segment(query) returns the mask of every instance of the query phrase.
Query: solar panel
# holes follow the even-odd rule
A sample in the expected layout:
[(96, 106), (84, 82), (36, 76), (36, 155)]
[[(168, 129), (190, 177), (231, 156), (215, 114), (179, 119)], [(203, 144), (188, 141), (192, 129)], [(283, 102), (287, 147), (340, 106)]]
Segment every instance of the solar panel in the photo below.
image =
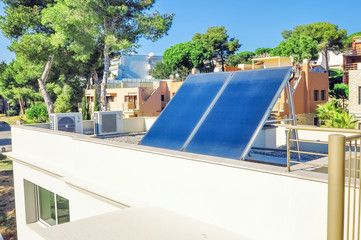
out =
[(236, 159), (240, 159), (243, 153), (251, 141), (257, 129), (262, 128), (265, 120), (267, 119), (277, 99), (286, 85), (289, 78), (290, 68), (273, 68), (273, 69), (250, 71), (239, 71), (235, 73), (229, 83), (188, 145), (184, 151)]
[(183, 84), (171, 101), (163, 111), (151, 128), (142, 140), (140, 144), (150, 146), (176, 150), (180, 150), (210, 104), (231, 74), (232, 73), (216, 73), (208, 74), (190, 75)]
[(243, 71), (220, 73), (190, 75), (150, 130), (139, 144), (145, 145), (222, 157), (238, 159), (245, 157), (259, 131), (263, 126), (279, 96), (286, 85), (292, 71), (292, 67), (286, 67), (249, 71)]

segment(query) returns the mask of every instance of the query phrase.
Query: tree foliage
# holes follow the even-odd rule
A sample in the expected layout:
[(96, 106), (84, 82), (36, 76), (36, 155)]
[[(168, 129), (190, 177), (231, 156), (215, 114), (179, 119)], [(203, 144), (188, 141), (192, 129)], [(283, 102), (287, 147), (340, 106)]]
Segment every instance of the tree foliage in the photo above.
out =
[[(302, 45), (305, 40), (309, 43), (316, 41), (317, 43), (317, 52), (321, 52), (326, 58), (326, 70), (328, 73), (328, 51), (338, 52), (343, 49), (347, 33), (345, 29), (339, 29), (337, 25), (332, 24), (328, 22), (317, 22), (312, 24), (296, 26), (291, 32), (286, 32), (284, 31), (282, 35), (285, 37), (287, 37), (286, 42), (291, 38), (300, 39), (297, 41), (293, 41)], [(310, 56), (313, 56), (313, 50), (310, 46), (304, 49), (310, 51), (306, 53)]]
[(268, 57), (272, 51), (274, 49), (270, 48), (257, 48), (255, 51), (255, 55), (258, 57)]
[(337, 84), (339, 84), (343, 82), (343, 71), (338, 69), (330, 69), (329, 72), (329, 87), (330, 91), (334, 89), (334, 85)]
[(283, 31), (282, 32), (282, 37), (286, 40), (290, 37), (292, 36), (292, 30), (285, 30)]
[(358, 121), (354, 119), (354, 115), (351, 115), (341, 107), (340, 106), (337, 100), (333, 100), (331, 101), (321, 105), (317, 105), (316, 113), (320, 120), (323, 127), (338, 128), (354, 129)]
[(207, 59), (210, 57), (210, 53), (206, 51), (206, 49), (198, 42), (192, 41), (188, 41), (190, 42), (180, 43), (172, 46), (165, 51), (163, 57), (164, 64), (163, 69), (165, 69), (165, 66), (169, 66), (172, 70), (172, 72), (179, 72), (180, 68), (188, 72), (191, 72), (192, 68), (198, 68), (202, 66), (205, 59)]
[(101, 111), (100, 110), (100, 108), (98, 103), (99, 103), (98, 99), (99, 95), (98, 97), (98, 93), (97, 89), (95, 89), (94, 94), (94, 101), (93, 112)]
[(53, 58), (53, 49), (49, 43), (48, 34), (53, 30), (46, 27), (41, 24), (41, 13), (43, 9), (55, 3), (52, 1), (42, 0), (36, 1), (16, 0), (10, 1), (4, 1), (8, 5), (5, 9), (5, 15), (0, 20), (0, 27), (5, 36), (11, 39), (12, 43), (10, 49), (16, 53), (17, 60), (23, 68), (22, 75), (29, 80), (36, 79), (40, 88), (49, 112), (53, 112), (53, 107), (52, 102), (49, 98), (45, 86), (45, 82), (46, 82)]
[[(5, 10), (5, 14), (0, 20), (0, 26), (5, 36), (13, 40), (9, 49), (16, 53), (16, 60), (12, 65), (12, 74), (7, 76), (7, 81), (11, 83), (13, 89), (21, 90), (24, 85), (27, 89), (27, 93), (21, 91), (25, 96), (23, 99), (25, 105), (31, 105), (35, 103), (30, 96), (29, 90), (37, 93), (40, 91), (46, 104), (49, 113), (54, 111), (54, 103), (59, 95), (53, 91), (56, 84), (61, 90), (65, 85), (69, 85), (73, 90), (72, 102), (81, 102), (82, 91), (85, 86), (84, 81), (79, 78), (83, 79), (86, 75), (84, 69), (84, 65), (72, 58), (74, 54), (63, 47), (54, 44), (51, 37), (54, 31), (51, 25), (43, 25), (42, 19), (46, 10), (54, 5), (56, 1), (46, 0), (38, 0), (34, 1), (22, 0), (8, 0), (3, 2), (8, 4)], [(7, 85), (6, 80), (3, 79), (3, 85)], [(61, 102), (60, 98), (57, 105)], [(54, 88), (48, 89), (49, 86)]]
[(226, 61), (227, 65), (228, 66), (233, 67), (237, 67), (239, 63), (240, 64), (248, 64), (252, 62), (252, 58), (254, 58), (256, 54), (254, 52), (248, 51), (242, 51), (244, 52), (236, 53), (238, 54), (228, 56)]
[(82, 119), (84, 120), (88, 120), (90, 119), (89, 104), (86, 100), (86, 96), (84, 95), (82, 99), (82, 109), (81, 107)]
[(193, 41), (198, 42), (211, 54), (209, 60), (212, 61), (220, 62), (222, 66), (222, 70), (224, 71), (224, 66), (225, 58), (230, 55), (234, 54), (241, 46), (238, 39), (234, 38), (230, 38), (224, 26), (220, 27), (217, 26), (213, 27), (209, 27), (205, 34), (197, 33), (193, 36)]
[(36, 104), (31, 107), (28, 110), (27, 108), (26, 115), (27, 119), (32, 120), (38, 122), (46, 122), (48, 119), (48, 114), (46, 106), (42, 103), (43, 104)]
[(151, 70), (152, 77), (156, 78), (157, 79), (169, 79), (171, 74), (173, 74), (172, 68), (168, 65), (162, 62), (157, 62), (155, 65), (154, 69)]
[(345, 40), (344, 45), (346, 49), (351, 49), (352, 45), (352, 38), (355, 37), (361, 37), (361, 32), (356, 32), (358, 33), (355, 33), (348, 35), (346, 39)]
[(281, 56), (288, 57), (292, 56), (297, 65), (301, 64), (303, 59), (317, 59), (318, 55), (317, 45), (317, 41), (313, 40), (311, 37), (305, 36), (292, 36), (281, 42), (278, 46), (271, 51), (271, 56)]
[(52, 42), (64, 46), (69, 50), (74, 51), (82, 61), (88, 61), (101, 50), (103, 57), (104, 69), (102, 83), (100, 84), (101, 90), (101, 110), (106, 110), (106, 86), (109, 75), (110, 59), (110, 54), (121, 54), (125, 55), (135, 51), (138, 46), (137, 42), (141, 37), (154, 41), (166, 35), (172, 23), (173, 14), (166, 14), (162, 15), (157, 12), (149, 13), (149, 10), (154, 6), (155, 0), (140, 1), (136, 0), (124, 1), (110, 0), (112, 1), (90, 0), (81, 0), (77, 1), (67, 0), (58, 0), (57, 4), (47, 10), (44, 19), (44, 23), (54, 28), (55, 32), (51, 37)]
[(22, 65), (15, 61), (14, 61), (7, 65), (4, 62), (0, 68), (0, 95), (9, 100), (9, 103), (13, 106), (17, 106), (19, 103), (21, 114), (25, 114), (25, 109), (26, 105), (31, 105), (36, 102), (41, 101), (41, 96), (34, 85), (36, 85), (36, 81), (27, 78), (27, 76)]
[(349, 95), (349, 86), (345, 84), (335, 84), (333, 90), (330, 90), (330, 96), (335, 97), (333, 98), (340, 99), (342, 102), (342, 107), (345, 108), (345, 100), (348, 99)]

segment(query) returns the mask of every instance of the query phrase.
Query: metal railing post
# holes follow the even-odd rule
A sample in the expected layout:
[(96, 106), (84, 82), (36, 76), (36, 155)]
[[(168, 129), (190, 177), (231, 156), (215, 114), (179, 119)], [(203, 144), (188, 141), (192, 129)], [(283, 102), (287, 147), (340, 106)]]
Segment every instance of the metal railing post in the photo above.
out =
[(338, 134), (331, 134), (328, 139), (329, 143), (328, 150), (328, 202), (327, 225), (327, 240), (342, 240), (344, 233), (344, 206), (345, 196), (344, 198), (345, 190), (345, 136)]
[(291, 150), (290, 145), (291, 144), (290, 141), (291, 129), (288, 129), (287, 136), (287, 171), (290, 172), (291, 170), (291, 162), (290, 164), (291, 157), (290, 148)]

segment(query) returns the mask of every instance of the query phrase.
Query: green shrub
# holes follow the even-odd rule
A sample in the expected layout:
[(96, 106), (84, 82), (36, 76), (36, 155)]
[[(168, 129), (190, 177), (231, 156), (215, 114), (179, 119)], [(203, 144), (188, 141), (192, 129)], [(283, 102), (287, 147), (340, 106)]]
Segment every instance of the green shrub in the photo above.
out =
[(26, 115), (27, 119), (32, 120), (34, 120), (38, 122), (45, 122), (47, 121), (49, 116), (48, 115), (47, 109), (45, 105), (43, 104), (37, 104), (26, 110)]
[(94, 101), (93, 112), (101, 111), (100, 110), (99, 101), (98, 99), (99, 97), (97, 93), (97, 86), (96, 86), (94, 94)]
[(18, 115), (18, 111), (14, 109), (9, 109), (7, 112), (7, 116), (14, 116)]
[(86, 100), (86, 96), (84, 96), (82, 100), (82, 108), (81, 113), (82, 111), (82, 116), (83, 120), (88, 120), (90, 119), (89, 104)]
[(337, 100), (331, 100), (331, 101), (321, 105), (317, 105), (317, 109), (316, 111), (317, 115), (321, 121), (321, 126), (323, 127), (336, 128), (340, 128), (353, 129), (355, 128), (358, 121), (354, 117), (354, 115), (350, 115), (344, 108), (340, 107), (340, 106)]

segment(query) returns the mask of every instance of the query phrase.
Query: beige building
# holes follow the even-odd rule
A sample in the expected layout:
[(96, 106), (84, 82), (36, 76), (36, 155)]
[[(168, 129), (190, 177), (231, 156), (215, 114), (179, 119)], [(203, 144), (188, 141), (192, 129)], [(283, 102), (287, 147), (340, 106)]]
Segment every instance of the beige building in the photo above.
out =
[[(163, 81), (145, 82), (134, 82), (112, 81), (107, 85), (107, 109), (110, 111), (123, 111), (124, 117), (151, 116), (158, 116), (178, 90), (182, 83), (182, 82)], [(90, 109), (93, 109), (94, 103), (94, 89), (90, 89), (86, 91), (87, 100), (90, 104)]]
[[(298, 124), (305, 125), (318, 125), (318, 119), (315, 112), (317, 105), (327, 103), (329, 96), (328, 92), (329, 86), (328, 74), (326, 73), (312, 72), (309, 63), (306, 59), (304, 62), (300, 72), (301, 72), (301, 78), (298, 82), (298, 80), (291, 81), (291, 85), (294, 90), (294, 94), (293, 95), (295, 111)], [(273, 110), (277, 112), (276, 115), (283, 117), (289, 115), (289, 111), (288, 102), (286, 91), (283, 91), (275, 106)]]
[[(361, 69), (359, 70), (349, 70), (348, 74), (349, 82), (349, 97), (348, 106), (349, 112), (350, 114), (354, 114), (357, 120), (361, 120)], [(360, 123), (358, 127), (359, 129), (360, 127)]]
[(290, 57), (283, 57), (277, 56), (275, 57), (257, 58), (252, 59), (252, 69), (256, 69), (273, 68), (278, 67), (293, 66), (293, 59)]
[[(327, 103), (329, 95), (328, 94), (329, 82), (327, 73), (313, 72), (309, 61), (305, 60), (300, 70), (301, 77), (298, 82), (298, 76), (296, 76), (296, 80), (291, 81), (291, 87), (294, 91), (293, 97), (296, 116), (298, 124), (305, 125), (318, 125), (318, 120), (315, 113), (317, 105)], [(276, 57), (256, 58), (252, 59), (252, 69), (261, 69), (283, 67), (295, 65), (291, 57), (281, 57)], [(278, 119), (285, 118), (290, 114), (289, 112), (288, 101), (286, 91), (283, 91), (280, 96), (273, 110), (273, 112)], [(243, 70), (240, 68), (236, 69), (229, 69), (230, 71), (239, 70)]]

